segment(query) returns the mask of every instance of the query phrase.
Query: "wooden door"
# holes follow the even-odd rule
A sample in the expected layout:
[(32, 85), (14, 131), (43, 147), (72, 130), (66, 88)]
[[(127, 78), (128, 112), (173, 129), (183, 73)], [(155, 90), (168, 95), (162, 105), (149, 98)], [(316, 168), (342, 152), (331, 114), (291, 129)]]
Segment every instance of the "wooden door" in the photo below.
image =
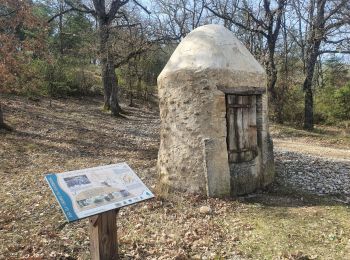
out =
[(227, 142), (229, 158), (229, 163), (237, 163), (250, 161), (257, 156), (257, 126), (256, 113), (257, 109), (256, 102), (256, 95), (230, 95), (226, 95), (227, 115)]

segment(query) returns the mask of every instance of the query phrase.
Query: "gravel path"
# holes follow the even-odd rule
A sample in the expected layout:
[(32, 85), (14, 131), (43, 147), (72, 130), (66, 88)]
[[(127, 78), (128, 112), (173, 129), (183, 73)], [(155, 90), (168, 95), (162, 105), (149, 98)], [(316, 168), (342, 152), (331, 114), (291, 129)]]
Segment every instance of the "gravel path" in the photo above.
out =
[(288, 151), (288, 148), (275, 147), (275, 157), (277, 174), (276, 183), (284, 187), (306, 193), (321, 195), (335, 195), (345, 199), (345, 202), (350, 202), (350, 157), (348, 160), (332, 158), (334, 159), (320, 157), (292, 151)]

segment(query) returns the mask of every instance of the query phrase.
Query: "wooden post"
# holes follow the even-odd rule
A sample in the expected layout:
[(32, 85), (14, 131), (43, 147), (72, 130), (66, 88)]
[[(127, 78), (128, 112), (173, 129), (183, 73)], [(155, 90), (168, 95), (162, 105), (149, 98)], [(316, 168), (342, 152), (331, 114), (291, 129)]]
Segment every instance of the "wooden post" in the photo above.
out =
[(89, 221), (90, 223), (90, 251), (92, 260), (115, 260), (119, 259), (118, 253), (117, 234), (117, 230), (116, 219), (119, 209), (102, 213), (96, 216), (90, 217)]

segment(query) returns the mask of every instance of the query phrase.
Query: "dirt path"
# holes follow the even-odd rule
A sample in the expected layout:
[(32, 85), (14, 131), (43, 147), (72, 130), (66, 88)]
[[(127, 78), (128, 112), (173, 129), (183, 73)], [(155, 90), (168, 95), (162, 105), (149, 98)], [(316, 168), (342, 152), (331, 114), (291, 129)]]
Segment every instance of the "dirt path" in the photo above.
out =
[(274, 138), (274, 148), (281, 151), (287, 151), (301, 153), (319, 157), (331, 159), (336, 160), (346, 161), (350, 161), (350, 149), (341, 148), (327, 147), (317, 143), (313, 144), (307, 143), (303, 140), (295, 139), (282, 139)]

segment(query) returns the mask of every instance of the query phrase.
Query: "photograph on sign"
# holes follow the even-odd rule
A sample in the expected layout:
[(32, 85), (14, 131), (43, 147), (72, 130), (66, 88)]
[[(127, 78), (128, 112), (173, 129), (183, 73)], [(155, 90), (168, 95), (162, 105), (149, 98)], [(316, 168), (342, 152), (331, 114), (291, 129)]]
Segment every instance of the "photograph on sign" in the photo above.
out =
[(110, 210), (115, 209), (154, 197), (152, 193), (129, 166), (125, 163), (116, 164), (97, 167), (67, 172), (55, 174), (49, 174), (45, 176), (48, 183), (60, 205), (66, 217), (69, 222), (101, 213)]

